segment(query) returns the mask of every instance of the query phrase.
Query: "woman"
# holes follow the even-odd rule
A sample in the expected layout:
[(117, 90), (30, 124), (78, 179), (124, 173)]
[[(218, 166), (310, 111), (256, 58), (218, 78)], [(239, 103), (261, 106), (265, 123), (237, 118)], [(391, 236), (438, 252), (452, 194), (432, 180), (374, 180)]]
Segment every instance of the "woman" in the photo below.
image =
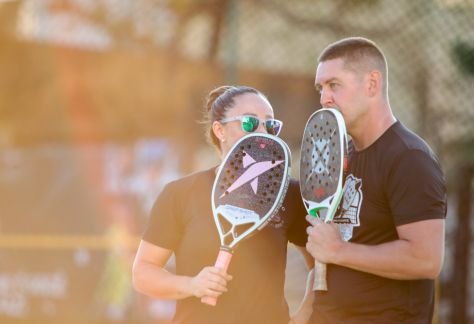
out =
[[(306, 212), (300, 198), (298, 182), (291, 181), (285, 200), (277, 215), (263, 230), (250, 238), (241, 242), (235, 252), (227, 273), (213, 266), (220, 246), (219, 239), (211, 208), (211, 193), (216, 171), (215, 167), (208, 170), (198, 172), (168, 184), (157, 199), (152, 211), (149, 225), (140, 244), (133, 267), (133, 284), (138, 291), (156, 298), (177, 300), (174, 323), (289, 323), (288, 307), (284, 297), (284, 286), (287, 246), (288, 240), (303, 247), (307, 239), (305, 218)], [(218, 149), (223, 159), (236, 141), (250, 132), (278, 134), (283, 123), (274, 119), (273, 109), (266, 97), (255, 89), (243, 86), (222, 86), (210, 92), (206, 106), (209, 129), (208, 134), (211, 141)], [(173, 252), (176, 258), (176, 274), (168, 272), (163, 268)], [(215, 307), (200, 303), (203, 296), (219, 297)]]

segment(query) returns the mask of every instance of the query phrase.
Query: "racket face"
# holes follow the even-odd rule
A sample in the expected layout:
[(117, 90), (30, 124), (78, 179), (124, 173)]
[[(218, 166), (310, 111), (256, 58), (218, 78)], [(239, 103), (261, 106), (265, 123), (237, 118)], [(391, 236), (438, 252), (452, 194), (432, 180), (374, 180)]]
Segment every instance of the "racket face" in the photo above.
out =
[(220, 237), (222, 246), (232, 248), (241, 240), (258, 229), (263, 228), (280, 207), (288, 187), (289, 179), (290, 153), (286, 144), (279, 138), (271, 135), (253, 133), (244, 137), (234, 145), (221, 164), (213, 186), (212, 199), (213, 214)]
[(309, 213), (314, 216), (321, 216), (320, 212), (326, 210), (326, 221), (332, 220), (336, 209), (342, 196), (342, 189), (344, 165), (346, 157), (347, 147), (347, 139), (344, 122), (341, 114), (336, 109), (321, 109), (313, 114), (309, 119), (305, 128), (302, 141), (300, 165), (300, 186), (302, 198)]

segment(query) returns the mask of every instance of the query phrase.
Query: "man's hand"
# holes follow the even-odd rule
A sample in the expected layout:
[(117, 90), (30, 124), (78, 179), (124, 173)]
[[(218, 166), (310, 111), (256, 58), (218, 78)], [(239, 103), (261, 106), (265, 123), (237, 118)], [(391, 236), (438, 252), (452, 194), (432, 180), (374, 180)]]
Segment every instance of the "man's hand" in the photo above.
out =
[(311, 255), (317, 260), (324, 263), (335, 263), (337, 258), (337, 254), (342, 247), (344, 242), (341, 238), (339, 230), (336, 224), (332, 223), (325, 223), (318, 218), (307, 215), (306, 220), (312, 225), (307, 228), (308, 240), (306, 248)]

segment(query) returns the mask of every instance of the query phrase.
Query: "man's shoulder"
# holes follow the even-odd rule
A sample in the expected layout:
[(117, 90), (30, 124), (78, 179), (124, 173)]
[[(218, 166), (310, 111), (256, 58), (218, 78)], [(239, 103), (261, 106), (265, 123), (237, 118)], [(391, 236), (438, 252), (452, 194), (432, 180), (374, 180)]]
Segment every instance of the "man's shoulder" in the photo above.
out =
[(436, 175), (442, 178), (442, 172), (439, 160), (428, 144), (418, 135), (399, 122), (397, 122), (391, 130), (390, 139), (383, 144), (383, 149), (379, 151), (382, 152), (380, 159), (382, 165), (385, 165), (384, 170), (388, 171), (387, 176), (393, 172), (393, 168), (408, 168), (413, 171), (418, 175), (428, 172), (432, 175)]
[(414, 154), (412, 153), (426, 155), (436, 160), (438, 160), (429, 145), (417, 134), (398, 121), (387, 130), (383, 137), (383, 140), (378, 143), (381, 152), (383, 152), (384, 159), (397, 160), (404, 156)]
[(400, 145), (400, 149), (405, 150), (419, 150), (424, 151), (431, 154), (431, 149), (427, 143), (417, 134), (399, 122), (393, 125), (393, 133), (399, 141), (397, 141)]
[(377, 166), (377, 170), (388, 176), (392, 173), (394, 167), (413, 163), (413, 167), (417, 165), (425, 166), (429, 164), (439, 168), (439, 161), (437, 157), (426, 142), (417, 134), (403, 125), (401, 122), (398, 121), (390, 127), (369, 149), (365, 150), (363, 154), (369, 156), (373, 164)]

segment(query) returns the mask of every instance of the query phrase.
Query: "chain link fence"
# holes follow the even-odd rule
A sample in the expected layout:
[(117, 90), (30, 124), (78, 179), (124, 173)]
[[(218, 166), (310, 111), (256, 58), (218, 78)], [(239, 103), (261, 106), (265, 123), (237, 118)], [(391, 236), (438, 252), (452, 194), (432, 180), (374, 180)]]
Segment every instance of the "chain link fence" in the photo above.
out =
[[(437, 318), (440, 323), (456, 323), (474, 321), (474, 292), (471, 287), (460, 293), (450, 287), (471, 286), (473, 254), (468, 247), (472, 239), (472, 169), (474, 158), (474, 0), (402, 0), (398, 1), (378, 0), (303, 0), (299, 1), (269, 0), (25, 0), (21, 1), (0, 1), (0, 102), (0, 147), (7, 149), (54, 143), (73, 145), (94, 142), (133, 142), (142, 138), (155, 137), (170, 139), (180, 156), (181, 169), (186, 172), (217, 161), (205, 144), (199, 123), (204, 95), (215, 86), (226, 83), (249, 84), (265, 92), (273, 105), (277, 116), (285, 122), (283, 137), (290, 145), (297, 166), (300, 137), (307, 118), (319, 105), (318, 95), (313, 87), (317, 56), (326, 45), (343, 37), (362, 36), (374, 40), (385, 52), (389, 66), (389, 97), (396, 117), (423, 137), (439, 156), (446, 174), (449, 190), (449, 207), (445, 266), (439, 284), (440, 297)], [(465, 241), (455, 240), (461, 234)]]

